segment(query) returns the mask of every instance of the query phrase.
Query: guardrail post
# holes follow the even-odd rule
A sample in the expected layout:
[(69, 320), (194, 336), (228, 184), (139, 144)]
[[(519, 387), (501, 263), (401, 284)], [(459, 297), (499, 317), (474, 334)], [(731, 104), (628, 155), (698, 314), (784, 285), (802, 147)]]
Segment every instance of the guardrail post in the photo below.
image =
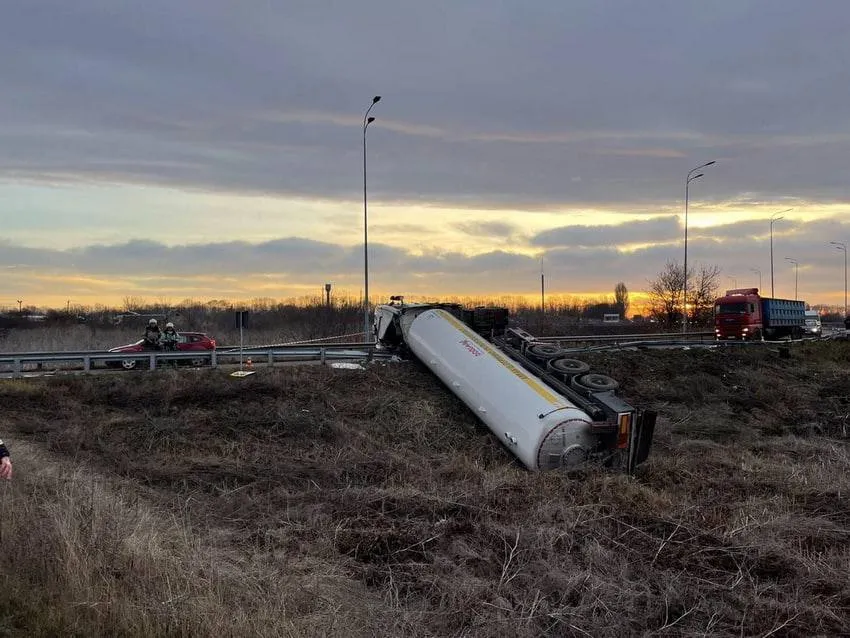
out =
[(326, 350), (324, 347), (320, 347), (320, 360), (323, 365), (326, 363)]
[(217, 354), (216, 350), (213, 349), (211, 352), (211, 367), (215, 368), (216, 366), (217, 368)]
[(18, 377), (22, 376), (22, 363), (21, 359), (14, 359), (13, 366), (13, 377)]
[(151, 353), (150, 356), (150, 362), (149, 369), (152, 370), (156, 370), (156, 363), (157, 361), (155, 353)]
[(91, 359), (88, 355), (83, 357), (84, 371), (86, 371), (87, 372), (91, 370)]
[(269, 349), (268, 354), (268, 363), (269, 367), (274, 365), (274, 351)]

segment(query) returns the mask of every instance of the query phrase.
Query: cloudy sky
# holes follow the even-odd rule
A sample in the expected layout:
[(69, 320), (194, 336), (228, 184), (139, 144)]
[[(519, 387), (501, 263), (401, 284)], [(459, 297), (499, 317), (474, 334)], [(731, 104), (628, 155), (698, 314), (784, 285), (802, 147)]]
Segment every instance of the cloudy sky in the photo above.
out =
[(25, 0), (5, 6), (0, 31), (0, 305), (119, 303), (124, 297), (230, 299), (317, 294), (325, 281), (355, 298), (363, 289), (363, 116), (374, 95), (381, 94), (368, 135), (370, 293), (377, 300), (394, 293), (427, 295), (538, 294), (541, 260), (550, 293), (606, 295), (622, 280), (635, 296), (668, 261), (684, 258), (684, 179), (692, 167), (716, 160), (690, 188), (688, 262), (720, 265), (723, 287), (759, 285), (770, 291), (770, 215), (790, 208), (773, 227), (775, 295), (794, 297), (794, 259), (799, 262), (798, 296), (812, 303), (844, 304), (844, 255), (827, 242), (850, 241), (850, 3), (843, 0), (714, 0), (708, 3), (679, 0), (358, 0), (150, 0), (128, 4), (111, 0)]

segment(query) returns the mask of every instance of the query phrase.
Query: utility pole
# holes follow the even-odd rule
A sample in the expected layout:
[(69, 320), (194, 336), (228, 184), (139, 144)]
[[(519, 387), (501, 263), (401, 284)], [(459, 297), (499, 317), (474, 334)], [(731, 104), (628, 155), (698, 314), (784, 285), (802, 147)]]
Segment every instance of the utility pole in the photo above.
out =
[(761, 269), (754, 268), (749, 269), (753, 272), (758, 274), (759, 278), (759, 291), (761, 291), (762, 287), (762, 274), (760, 270)]
[(689, 186), (690, 182), (703, 177), (704, 173), (694, 174), (701, 169), (713, 165), (717, 161), (711, 161), (692, 169), (688, 172), (685, 183), (685, 196), (684, 237), (684, 265), (683, 304), (683, 319), (682, 332), (687, 333), (687, 299), (688, 277), (687, 259), (688, 249), (688, 215), (689, 193)]
[(545, 277), (543, 267), (543, 258), (541, 257), (541, 290), (541, 313), (545, 313)]
[(785, 259), (795, 265), (795, 294), (794, 299), (797, 300), (798, 298), (798, 270), (799, 262), (794, 259), (789, 257), (785, 257)]
[(830, 244), (834, 245), (836, 249), (841, 250), (844, 254), (844, 307), (845, 309), (844, 314), (846, 320), (847, 316), (847, 246), (845, 242), (830, 241)]
[(369, 283), (368, 260), (368, 219), (367, 196), (367, 128), (376, 118), (370, 117), (369, 114), (374, 105), (381, 100), (381, 95), (375, 95), (364, 116), (362, 129), (363, 137), (363, 199), (364, 221), (364, 286), (365, 290), (364, 303), (364, 342), (368, 342), (370, 338), (369, 316), (370, 312), (369, 301)]
[(775, 222), (785, 218), (779, 216), (784, 213), (794, 209), (790, 208), (773, 214), (770, 219), (770, 264), (771, 286), (771, 297), (775, 297), (774, 284), (773, 250), (773, 226)]

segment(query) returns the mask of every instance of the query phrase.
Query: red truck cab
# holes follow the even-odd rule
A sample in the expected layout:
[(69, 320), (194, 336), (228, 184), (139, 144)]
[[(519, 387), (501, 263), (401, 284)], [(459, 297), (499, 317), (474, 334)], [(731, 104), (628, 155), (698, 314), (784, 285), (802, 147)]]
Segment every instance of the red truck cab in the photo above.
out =
[(727, 290), (725, 295), (716, 300), (714, 311), (715, 335), (718, 340), (749, 340), (762, 338), (764, 329), (761, 298), (758, 294), (758, 288)]
[(715, 335), (717, 340), (730, 339), (740, 340), (777, 339), (788, 337), (795, 339), (802, 338), (805, 325), (805, 301), (764, 297), (759, 295), (758, 288), (728, 289), (725, 296), (715, 300)]

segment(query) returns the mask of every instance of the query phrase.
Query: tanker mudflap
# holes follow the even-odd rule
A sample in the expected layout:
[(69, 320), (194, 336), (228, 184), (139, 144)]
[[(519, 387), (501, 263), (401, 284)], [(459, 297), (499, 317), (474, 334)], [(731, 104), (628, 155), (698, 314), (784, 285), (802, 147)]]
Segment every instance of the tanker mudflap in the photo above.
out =
[(629, 444), (628, 463), (627, 472), (632, 475), (637, 465), (642, 463), (648, 458), (653, 438), (656, 423), (657, 413), (652, 410), (644, 410), (637, 412), (633, 420)]

